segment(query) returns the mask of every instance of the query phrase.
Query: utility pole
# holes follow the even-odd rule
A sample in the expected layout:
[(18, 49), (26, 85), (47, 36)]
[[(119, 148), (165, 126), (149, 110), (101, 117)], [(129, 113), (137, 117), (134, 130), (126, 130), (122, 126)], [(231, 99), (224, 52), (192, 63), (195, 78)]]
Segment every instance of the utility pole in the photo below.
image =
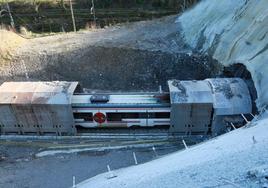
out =
[(91, 14), (93, 14), (94, 19), (94, 23), (96, 27), (96, 18), (95, 9), (94, 0), (92, 0)]
[(8, 2), (7, 1), (6, 5), (10, 18), (10, 23), (13, 29), (15, 29), (15, 25), (14, 20), (12, 16)]
[(73, 28), (74, 32), (76, 32), (76, 27), (74, 15), (73, 11), (72, 0), (68, 0), (70, 1), (70, 7), (72, 16)]
[[(5, 12), (7, 12), (5, 9), (3, 9), (2, 10), (0, 9), (0, 23), (1, 25), (0, 25), (0, 29), (2, 28), (2, 25), (3, 25), (2, 18), (3, 17)], [(0, 7), (1, 8), (1, 7)]]

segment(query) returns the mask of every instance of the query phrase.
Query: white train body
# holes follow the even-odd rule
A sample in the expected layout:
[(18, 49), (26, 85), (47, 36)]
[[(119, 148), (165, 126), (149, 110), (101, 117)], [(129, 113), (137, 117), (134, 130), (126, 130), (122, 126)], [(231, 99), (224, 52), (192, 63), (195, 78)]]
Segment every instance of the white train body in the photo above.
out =
[[(161, 101), (157, 96), (160, 94), (148, 94), (134, 93), (132, 94), (98, 94), (99, 97), (103, 96), (104, 98), (108, 98), (108, 100), (94, 102), (90, 99), (96, 95), (74, 95), (72, 99), (72, 104), (74, 117), (76, 126), (81, 126), (85, 128), (108, 127), (143, 127), (166, 126), (170, 126), (170, 106), (168, 101)], [(96, 120), (96, 114), (102, 117), (100, 121)], [(164, 94), (161, 96), (165, 96)]]
[(27, 134), (27, 133), (36, 134), (50, 133), (75, 135), (79, 127), (90, 128), (154, 127), (163, 126), (173, 133), (192, 135), (218, 134), (225, 130), (228, 126), (237, 124), (242, 121), (241, 114), (250, 114), (252, 111), (252, 103), (250, 94), (246, 84), (242, 79), (236, 78), (216, 78), (199, 81), (184, 81), (172, 80), (168, 81), (169, 93), (164, 93), (160, 92), (156, 93), (116, 93), (94, 94), (84, 93), (79, 86), (79, 82), (6, 82), (0, 86), (0, 134), (10, 133)]

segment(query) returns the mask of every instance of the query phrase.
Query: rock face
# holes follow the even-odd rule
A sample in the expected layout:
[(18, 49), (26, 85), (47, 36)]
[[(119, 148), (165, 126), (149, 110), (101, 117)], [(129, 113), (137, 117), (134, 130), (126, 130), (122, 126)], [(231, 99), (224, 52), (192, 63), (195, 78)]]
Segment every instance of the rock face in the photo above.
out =
[(204, 0), (196, 6), (178, 18), (177, 22), (181, 27), (184, 41), (194, 49), (203, 53), (207, 53), (217, 60), (225, 66), (238, 63), (244, 64), (250, 72), (258, 94), (257, 105), (259, 110), (267, 106), (268, 102), (268, 36), (268, 0), (235, 0), (237, 1), (229, 0), (220, 1), (216, 0)]

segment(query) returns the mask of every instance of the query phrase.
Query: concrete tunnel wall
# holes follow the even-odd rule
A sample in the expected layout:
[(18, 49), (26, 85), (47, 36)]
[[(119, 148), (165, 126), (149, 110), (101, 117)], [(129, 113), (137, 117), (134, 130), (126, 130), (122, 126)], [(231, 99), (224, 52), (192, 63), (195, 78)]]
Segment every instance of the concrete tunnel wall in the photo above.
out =
[(220, 62), (222, 65), (227, 66), (237, 63), (244, 64), (250, 72), (256, 88), (258, 96), (256, 103), (259, 110), (268, 105), (268, 73), (268, 24), (268, 0), (262, 0), (257, 1), (253, 0), (226, 0), (222, 1), (214, 0), (204, 0), (187, 12), (178, 18), (177, 24), (181, 26), (184, 39), (184, 41), (194, 49), (202, 53), (207, 53), (212, 57)]

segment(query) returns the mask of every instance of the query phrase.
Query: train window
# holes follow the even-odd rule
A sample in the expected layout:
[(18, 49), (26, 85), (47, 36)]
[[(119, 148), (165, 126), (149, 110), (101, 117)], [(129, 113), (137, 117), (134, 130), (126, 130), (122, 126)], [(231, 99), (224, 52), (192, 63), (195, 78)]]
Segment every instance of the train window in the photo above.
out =
[(144, 118), (146, 118), (146, 116), (144, 115), (141, 114), (143, 113), (107, 113), (107, 121), (122, 121), (122, 119), (140, 119), (144, 117), (141, 116), (145, 116)]
[(170, 113), (166, 112), (158, 112), (154, 113), (107, 113), (107, 121), (122, 121), (122, 119), (145, 119), (149, 118), (154, 119), (165, 119), (170, 118)]
[(83, 119), (88, 122), (92, 122), (93, 120), (93, 114), (91, 113), (74, 113), (74, 118), (77, 119)]
[(122, 119), (122, 114), (120, 113), (107, 113), (106, 118), (107, 116), (107, 121), (121, 121)]
[(148, 113), (137, 113), (138, 115), (137, 114), (138, 117), (136, 118), (142, 119), (146, 119), (150, 116), (149, 115)]
[(122, 118), (125, 118), (123, 119), (127, 118), (131, 119), (142, 118), (140, 115), (140, 113), (124, 113), (123, 115), (122, 113)]
[(161, 119), (165, 119), (170, 118), (170, 113), (168, 112), (156, 112), (154, 113), (148, 113), (148, 117), (150, 118)]

